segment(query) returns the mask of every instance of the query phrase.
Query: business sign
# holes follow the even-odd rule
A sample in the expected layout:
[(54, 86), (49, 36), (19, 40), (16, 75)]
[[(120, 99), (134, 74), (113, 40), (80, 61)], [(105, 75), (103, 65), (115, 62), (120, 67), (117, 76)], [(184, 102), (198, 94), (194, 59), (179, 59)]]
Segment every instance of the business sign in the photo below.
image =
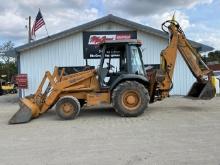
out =
[(88, 59), (99, 58), (101, 57), (101, 49), (99, 48), (99, 44), (102, 42), (109, 40), (122, 40), (133, 39), (137, 39), (137, 32), (135, 31), (93, 31), (91, 32), (83, 32), (83, 45), (84, 59)]
[(27, 74), (20, 74), (16, 76), (16, 82), (18, 86), (19, 89), (27, 89), (28, 85)]

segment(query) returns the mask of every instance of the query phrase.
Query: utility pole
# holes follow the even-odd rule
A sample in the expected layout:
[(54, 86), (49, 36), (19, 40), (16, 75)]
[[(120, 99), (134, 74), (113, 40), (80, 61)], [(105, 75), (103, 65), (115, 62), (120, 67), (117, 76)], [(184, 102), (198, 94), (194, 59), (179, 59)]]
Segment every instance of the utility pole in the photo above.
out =
[(30, 43), (32, 38), (31, 37), (31, 16), (29, 16), (28, 21), (28, 43)]

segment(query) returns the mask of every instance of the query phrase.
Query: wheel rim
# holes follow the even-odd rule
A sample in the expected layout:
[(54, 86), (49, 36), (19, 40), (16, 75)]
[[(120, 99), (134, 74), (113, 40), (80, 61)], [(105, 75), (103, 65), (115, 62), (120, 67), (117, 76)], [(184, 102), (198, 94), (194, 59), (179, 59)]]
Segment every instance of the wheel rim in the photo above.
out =
[(75, 110), (74, 106), (70, 103), (63, 103), (60, 108), (62, 111), (64, 115), (68, 115), (73, 113)]
[(141, 98), (138, 92), (131, 90), (129, 91), (125, 91), (122, 95), (122, 105), (127, 109), (130, 111), (132, 111), (136, 109), (140, 106), (141, 102)]

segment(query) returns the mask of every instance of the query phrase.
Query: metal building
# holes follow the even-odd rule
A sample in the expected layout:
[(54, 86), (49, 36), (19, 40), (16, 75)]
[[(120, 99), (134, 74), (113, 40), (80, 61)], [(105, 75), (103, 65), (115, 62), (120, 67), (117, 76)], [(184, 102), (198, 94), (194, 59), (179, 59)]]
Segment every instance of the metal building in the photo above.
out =
[[(35, 92), (46, 70), (53, 72), (54, 66), (82, 66), (86, 64), (83, 58), (83, 33), (87, 32), (114, 31), (135, 31), (138, 39), (142, 40), (143, 43), (142, 48), (144, 49), (143, 54), (143, 59), (145, 64), (160, 64), (160, 52), (167, 46), (168, 42), (168, 36), (164, 32), (118, 17), (111, 15), (109, 15), (104, 17), (59, 33), (53, 35), (15, 48), (13, 52), (16, 57), (17, 55), (19, 73), (26, 73), (28, 76), (28, 89), (25, 90), (25, 96)], [(178, 95), (185, 95), (195, 80), (190, 71), (186, 65), (184, 61), (180, 55), (178, 55), (176, 65), (174, 76), (174, 80), (175, 84), (171, 94)], [(192, 41), (190, 41), (195, 48), (200, 51), (210, 51), (214, 48)], [(99, 60), (95, 59), (89, 59), (88, 64), (93, 66), (97, 66)]]

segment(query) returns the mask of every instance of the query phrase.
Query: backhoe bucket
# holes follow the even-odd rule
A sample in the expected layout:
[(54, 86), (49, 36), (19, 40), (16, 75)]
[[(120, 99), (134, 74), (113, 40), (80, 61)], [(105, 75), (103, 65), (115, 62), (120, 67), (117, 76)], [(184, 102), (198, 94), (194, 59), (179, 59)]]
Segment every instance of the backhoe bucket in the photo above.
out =
[(9, 124), (16, 124), (25, 123), (29, 122), (32, 118), (38, 116), (38, 115), (40, 111), (38, 106), (34, 103), (28, 99), (27, 98), (23, 98), (25, 99), (20, 100), (19, 107), (20, 105), (20, 108), (13, 116), (9, 121)]
[(214, 97), (215, 97), (216, 93), (216, 89), (215, 88), (211, 82), (212, 81), (208, 81), (204, 83), (196, 82), (193, 84), (187, 96), (190, 97), (200, 99), (206, 100), (211, 99)]

